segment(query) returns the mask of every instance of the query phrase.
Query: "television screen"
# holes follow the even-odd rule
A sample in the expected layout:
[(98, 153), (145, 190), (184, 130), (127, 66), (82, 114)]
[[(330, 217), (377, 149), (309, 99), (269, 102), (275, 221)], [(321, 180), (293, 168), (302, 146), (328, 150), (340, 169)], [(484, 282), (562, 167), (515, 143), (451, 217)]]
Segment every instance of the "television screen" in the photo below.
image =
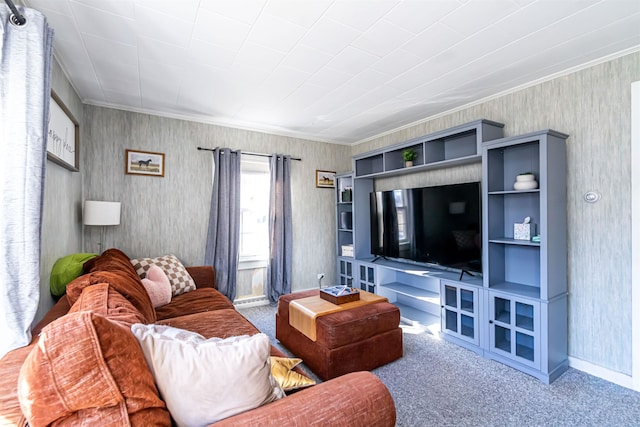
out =
[(482, 267), (481, 258), (481, 227), (480, 182), (377, 192), (370, 194), (371, 234), (371, 253), (379, 257), (404, 259), (463, 270), (480, 272)]

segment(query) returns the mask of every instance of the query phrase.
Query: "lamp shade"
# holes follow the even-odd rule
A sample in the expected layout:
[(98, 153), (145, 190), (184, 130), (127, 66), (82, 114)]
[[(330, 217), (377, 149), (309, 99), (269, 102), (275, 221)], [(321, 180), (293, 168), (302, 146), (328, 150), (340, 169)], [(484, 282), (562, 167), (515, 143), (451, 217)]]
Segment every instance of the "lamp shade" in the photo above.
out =
[(121, 203), (119, 202), (95, 201), (84, 201), (83, 222), (84, 225), (100, 226), (119, 225), (120, 221)]

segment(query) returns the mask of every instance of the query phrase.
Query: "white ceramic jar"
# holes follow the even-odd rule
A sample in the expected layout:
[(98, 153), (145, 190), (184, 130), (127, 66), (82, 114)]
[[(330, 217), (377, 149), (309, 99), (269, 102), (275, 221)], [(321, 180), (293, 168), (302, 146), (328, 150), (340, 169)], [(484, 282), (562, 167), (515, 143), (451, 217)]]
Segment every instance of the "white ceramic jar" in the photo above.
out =
[(538, 183), (535, 179), (535, 174), (521, 174), (516, 177), (516, 181), (513, 186), (514, 189), (520, 191), (526, 190), (530, 190), (538, 188)]

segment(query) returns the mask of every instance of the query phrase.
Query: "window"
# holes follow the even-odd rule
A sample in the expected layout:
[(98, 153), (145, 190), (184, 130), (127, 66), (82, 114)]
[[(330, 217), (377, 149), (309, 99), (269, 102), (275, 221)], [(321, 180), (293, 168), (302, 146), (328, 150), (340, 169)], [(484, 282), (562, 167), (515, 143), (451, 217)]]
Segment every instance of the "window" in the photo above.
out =
[(239, 253), (241, 268), (255, 268), (266, 265), (269, 255), (268, 223), (269, 209), (270, 179), (270, 171), (268, 158), (244, 156), (241, 161), (241, 204), (240, 237)]

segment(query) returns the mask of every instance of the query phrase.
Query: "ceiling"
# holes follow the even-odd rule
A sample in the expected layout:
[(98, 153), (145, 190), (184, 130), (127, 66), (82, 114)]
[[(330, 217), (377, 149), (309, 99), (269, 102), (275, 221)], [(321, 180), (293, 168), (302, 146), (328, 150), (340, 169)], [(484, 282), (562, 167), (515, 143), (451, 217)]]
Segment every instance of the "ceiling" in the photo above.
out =
[(27, 5), (44, 13), (55, 30), (54, 53), (84, 103), (318, 140), (349, 144), (355, 143), (484, 98), (600, 60), (640, 49), (640, 0), (370, 0), (24, 0)]

